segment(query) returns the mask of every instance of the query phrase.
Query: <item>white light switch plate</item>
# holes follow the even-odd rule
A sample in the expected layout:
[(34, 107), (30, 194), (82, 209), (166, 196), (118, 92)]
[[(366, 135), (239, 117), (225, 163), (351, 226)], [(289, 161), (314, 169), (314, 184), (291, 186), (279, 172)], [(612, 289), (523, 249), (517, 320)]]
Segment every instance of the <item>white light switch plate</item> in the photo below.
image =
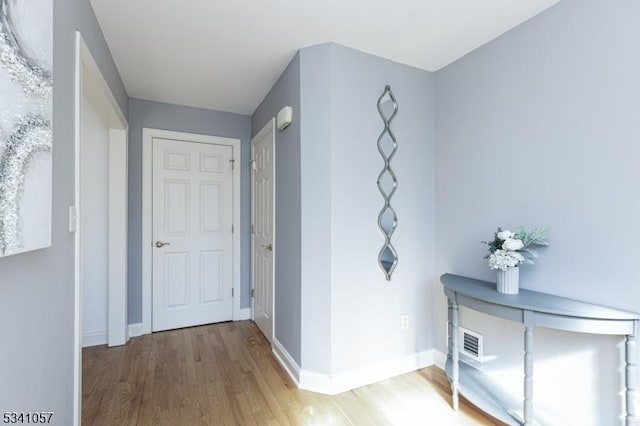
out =
[(69, 228), (69, 232), (74, 233), (77, 231), (78, 218), (77, 209), (75, 206), (69, 206), (69, 220), (68, 224)]

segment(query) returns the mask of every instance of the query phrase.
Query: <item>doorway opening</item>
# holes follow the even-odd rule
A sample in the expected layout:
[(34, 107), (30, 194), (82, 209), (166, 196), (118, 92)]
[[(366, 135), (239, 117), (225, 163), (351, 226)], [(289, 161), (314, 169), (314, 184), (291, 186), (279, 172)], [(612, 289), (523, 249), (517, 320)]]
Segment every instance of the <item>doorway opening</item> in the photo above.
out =
[(69, 207), (69, 231), (75, 233), (74, 342), (74, 426), (81, 423), (82, 394), (82, 346), (106, 343), (110, 346), (123, 345), (127, 340), (127, 144), (128, 123), (95, 61), (80, 32), (76, 32), (75, 127), (75, 195), (74, 205)]

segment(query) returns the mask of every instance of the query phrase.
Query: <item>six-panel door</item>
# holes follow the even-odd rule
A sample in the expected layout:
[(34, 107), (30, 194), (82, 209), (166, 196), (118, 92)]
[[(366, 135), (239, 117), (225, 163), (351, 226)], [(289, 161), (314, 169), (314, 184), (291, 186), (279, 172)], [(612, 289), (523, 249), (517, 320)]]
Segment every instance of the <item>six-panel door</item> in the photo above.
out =
[(273, 127), (272, 123), (269, 131), (262, 130), (252, 141), (253, 147), (254, 174), (253, 179), (253, 221), (254, 225), (253, 246), (253, 284), (255, 292), (253, 303), (253, 315), (254, 321), (268, 340), (272, 342), (273, 330), (273, 323), (274, 265), (274, 140)]
[(219, 145), (154, 138), (153, 143), (153, 293), (152, 330), (157, 331), (231, 320), (232, 314), (232, 147)]

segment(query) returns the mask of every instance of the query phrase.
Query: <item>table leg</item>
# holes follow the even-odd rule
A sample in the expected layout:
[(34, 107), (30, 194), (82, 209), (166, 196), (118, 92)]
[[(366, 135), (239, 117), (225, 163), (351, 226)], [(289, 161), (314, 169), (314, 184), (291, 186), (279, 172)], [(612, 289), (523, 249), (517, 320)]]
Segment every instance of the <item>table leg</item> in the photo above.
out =
[(524, 412), (524, 425), (533, 425), (533, 400), (532, 402), (533, 394), (533, 346), (534, 342), (533, 327), (527, 326), (525, 328), (524, 343), (525, 347), (524, 366), (524, 372), (525, 376), (524, 381), (524, 404), (523, 408)]
[(447, 354), (448, 360), (452, 359), (452, 303), (450, 299), (447, 300), (448, 304), (448, 308), (447, 313), (448, 317), (447, 332), (448, 339), (447, 340), (447, 350), (448, 350)]
[(625, 360), (626, 364), (625, 373), (626, 403), (626, 426), (632, 426), (636, 425), (636, 416), (635, 395), (637, 375), (637, 370), (636, 366), (637, 362), (637, 343), (638, 325), (636, 320), (634, 327), (634, 333), (626, 336), (625, 353)]
[(450, 303), (451, 321), (451, 331), (450, 335), (451, 341), (452, 371), (451, 385), (452, 395), (452, 403), (454, 411), (459, 409), (459, 330), (459, 305), (456, 303)]

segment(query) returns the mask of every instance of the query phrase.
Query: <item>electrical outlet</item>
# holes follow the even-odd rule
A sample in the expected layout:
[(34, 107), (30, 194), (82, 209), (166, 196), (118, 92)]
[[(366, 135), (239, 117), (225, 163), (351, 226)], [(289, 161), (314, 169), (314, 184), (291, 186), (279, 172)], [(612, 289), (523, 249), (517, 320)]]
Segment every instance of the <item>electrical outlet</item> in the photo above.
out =
[(401, 314), (401, 329), (408, 329), (409, 327), (409, 314), (407, 313), (403, 313), (405, 314)]

